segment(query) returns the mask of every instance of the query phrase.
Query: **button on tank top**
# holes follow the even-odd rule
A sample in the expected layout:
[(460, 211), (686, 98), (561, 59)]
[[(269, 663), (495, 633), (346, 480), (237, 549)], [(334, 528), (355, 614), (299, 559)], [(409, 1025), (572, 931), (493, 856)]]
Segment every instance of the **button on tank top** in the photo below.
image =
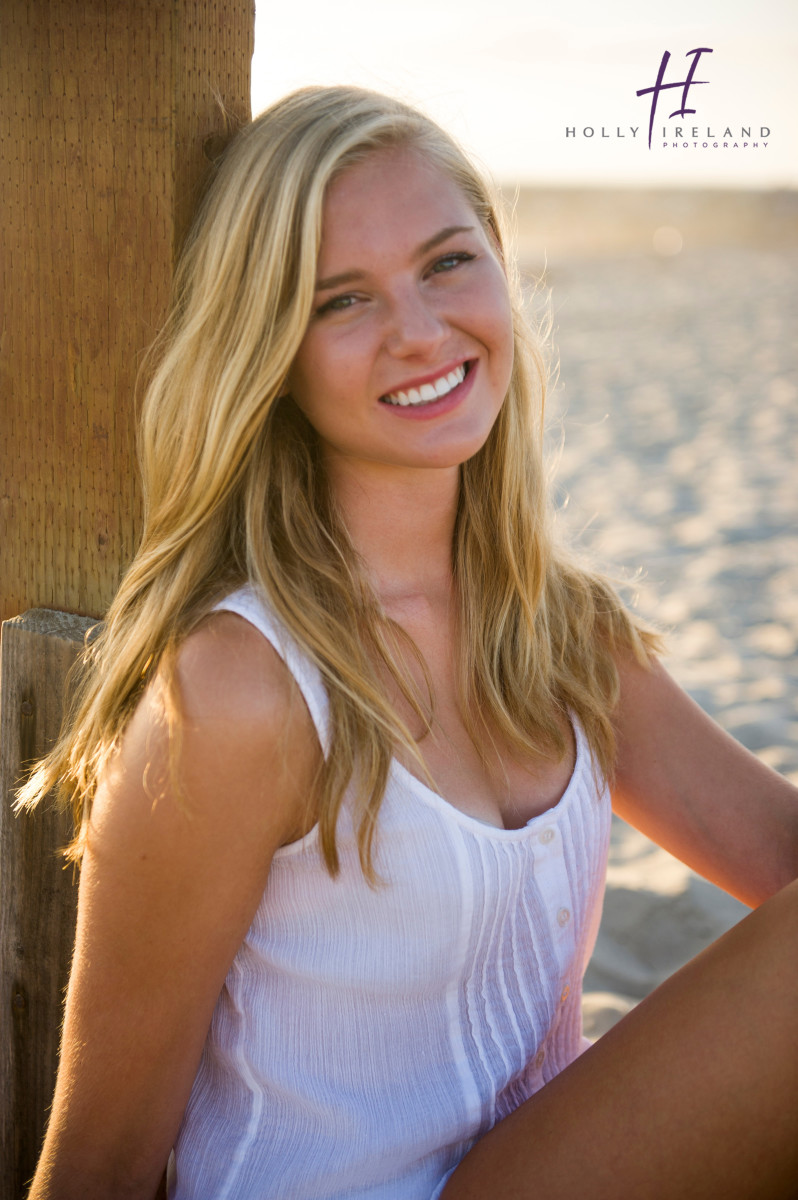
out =
[[(394, 760), (379, 817), (375, 864), (382, 883), (373, 889), (362, 877), (349, 799), (337, 826), (341, 873), (333, 880), (322, 863), (316, 830), (276, 852), (263, 898), (221, 990), (175, 1150), (169, 1193), (172, 1200), (355, 1200), (432, 1200), (475, 1140), (568, 1065), (585, 1047), (581, 1026), (581, 979), (597, 935), (611, 826), (609, 797), (580, 726), (575, 722), (576, 766), (559, 804), (516, 830), (494, 828), (454, 808)], [(319, 673), (253, 589), (245, 587), (217, 606), (245, 617), (271, 642), (295, 677), (327, 754), (335, 752), (329, 741), (327, 696)]]

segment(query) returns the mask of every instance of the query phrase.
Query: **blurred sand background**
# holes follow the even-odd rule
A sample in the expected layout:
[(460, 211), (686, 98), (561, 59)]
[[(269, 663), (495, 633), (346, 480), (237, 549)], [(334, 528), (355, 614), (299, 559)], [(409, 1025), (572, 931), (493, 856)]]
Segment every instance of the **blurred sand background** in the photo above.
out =
[[(516, 196), (519, 257), (526, 278), (541, 280), (533, 305), (550, 308), (560, 375), (548, 402), (549, 449), (560, 456), (555, 488), (565, 527), (600, 564), (633, 581), (639, 610), (667, 631), (670, 671), (717, 721), (767, 763), (798, 781), (798, 472), (798, 191), (760, 192), (539, 189)], [(585, 982), (586, 1033), (596, 1037), (653, 987), (748, 911), (620, 822), (614, 823), (604, 921)]]

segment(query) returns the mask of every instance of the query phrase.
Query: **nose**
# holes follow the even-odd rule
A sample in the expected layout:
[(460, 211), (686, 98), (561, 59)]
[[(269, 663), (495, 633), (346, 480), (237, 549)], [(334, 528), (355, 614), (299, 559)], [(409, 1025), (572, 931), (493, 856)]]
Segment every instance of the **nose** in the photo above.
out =
[(415, 288), (393, 297), (388, 314), (385, 341), (386, 348), (394, 357), (428, 356), (435, 353), (446, 339), (449, 331), (447, 322)]

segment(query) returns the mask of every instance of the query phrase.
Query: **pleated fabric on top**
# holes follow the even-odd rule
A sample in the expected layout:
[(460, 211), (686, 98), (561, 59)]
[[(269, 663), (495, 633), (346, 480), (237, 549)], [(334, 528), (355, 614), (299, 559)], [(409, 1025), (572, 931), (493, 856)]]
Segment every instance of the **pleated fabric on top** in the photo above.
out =
[[(318, 850), (317, 830), (276, 853), (261, 904), (224, 983), (176, 1147), (170, 1190), (172, 1200), (262, 1200), (281, 1196), (307, 1200), (431, 1200), (474, 1140), (547, 1082), (582, 1051), (581, 978), (594, 944), (599, 922), (609, 842), (610, 800), (581, 729), (575, 722), (577, 757), (573, 777), (558, 805), (517, 830), (498, 829), (456, 810), (394, 760), (380, 815), (375, 865), (383, 884), (371, 889), (362, 876), (349, 806), (344, 807), (338, 829), (341, 874), (332, 880)], [(252, 589), (242, 589), (218, 606), (244, 616), (270, 640), (296, 678), (328, 754), (327, 697), (319, 675)]]

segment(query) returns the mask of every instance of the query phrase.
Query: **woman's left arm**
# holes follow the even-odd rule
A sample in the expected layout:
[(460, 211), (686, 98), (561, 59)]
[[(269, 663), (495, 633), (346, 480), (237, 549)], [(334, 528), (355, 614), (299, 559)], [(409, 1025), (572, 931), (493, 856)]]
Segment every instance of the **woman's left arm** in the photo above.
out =
[(657, 662), (648, 670), (626, 657), (619, 661), (621, 692), (615, 718), (618, 747), (617, 767), (612, 786), (614, 808), (618, 815), (717, 885), (754, 907), (798, 876), (798, 790), (718, 727)]

